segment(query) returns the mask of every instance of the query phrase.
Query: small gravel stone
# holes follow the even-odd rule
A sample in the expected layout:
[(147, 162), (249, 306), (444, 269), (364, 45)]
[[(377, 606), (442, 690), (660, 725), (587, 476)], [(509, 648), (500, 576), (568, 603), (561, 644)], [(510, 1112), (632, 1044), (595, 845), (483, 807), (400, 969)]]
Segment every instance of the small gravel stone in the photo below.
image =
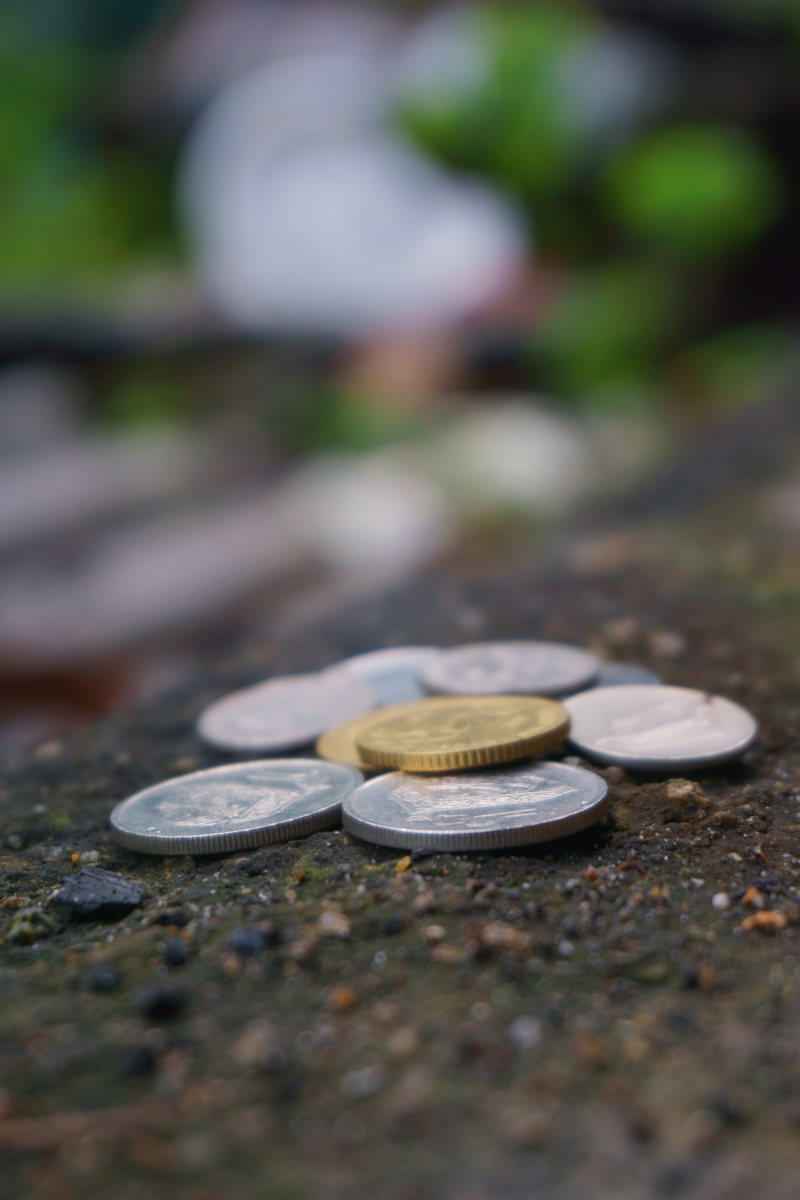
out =
[(542, 1039), (542, 1026), (540, 1021), (532, 1016), (525, 1015), (517, 1018), (510, 1024), (507, 1031), (509, 1040), (514, 1047), (521, 1051), (528, 1051), (538, 1047)]
[(105, 963), (97, 963), (91, 970), (87, 978), (88, 985), (92, 990), (101, 991), (108, 991), (113, 989), (118, 985), (120, 978), (119, 973), (111, 964)]
[(333, 1013), (347, 1013), (355, 1010), (359, 1004), (359, 997), (353, 989), (343, 985), (339, 985), (330, 989), (326, 997), (326, 1007)]
[(748, 917), (742, 922), (741, 927), (744, 932), (751, 932), (755, 931), (772, 934), (782, 931), (787, 926), (787, 917), (780, 911), (759, 911)]
[(348, 1072), (341, 1080), (341, 1092), (349, 1098), (358, 1099), (370, 1096), (384, 1087), (387, 1080), (385, 1069), (379, 1064), (373, 1064), (366, 1067)]
[(80, 920), (114, 920), (125, 916), (140, 904), (144, 896), (144, 891), (139, 885), (115, 873), (96, 867), (81, 868), (77, 875), (65, 879), (55, 899), (73, 918)]
[(729, 895), (724, 892), (718, 892), (713, 895), (711, 902), (712, 906), (715, 910), (722, 911), (730, 907), (731, 900)]
[(270, 1020), (258, 1018), (246, 1024), (232, 1046), (232, 1056), (240, 1066), (250, 1069), (256, 1068), (268, 1071), (280, 1070), (286, 1063), (286, 1053), (281, 1047), (277, 1028)]
[(172, 937), (167, 942), (164, 948), (163, 959), (165, 965), (172, 968), (178, 967), (183, 965), (187, 962), (189, 955), (189, 949), (185, 942), (179, 937)]
[(252, 957), (270, 946), (277, 944), (280, 940), (280, 935), (273, 925), (266, 924), (258, 927), (240, 927), (232, 931), (225, 940), (225, 949), (229, 952), (235, 954), (242, 958)]
[(180, 928), (184, 927), (189, 923), (190, 917), (187, 913), (180, 909), (169, 909), (155, 915), (151, 923), (155, 925), (172, 926)]
[(321, 935), (345, 939), (350, 936), (351, 924), (345, 914), (338, 910), (330, 909), (322, 913), (318, 922), (318, 930)]
[(144, 1046), (130, 1048), (124, 1053), (119, 1064), (119, 1073), (122, 1079), (133, 1079), (140, 1078), (151, 1073), (155, 1067), (156, 1059), (152, 1049)]
[(185, 1006), (186, 998), (182, 989), (170, 986), (148, 985), (139, 990), (136, 995), (135, 1002), (136, 1011), (142, 1016), (154, 1020), (169, 1020), (177, 1018), (182, 1012)]

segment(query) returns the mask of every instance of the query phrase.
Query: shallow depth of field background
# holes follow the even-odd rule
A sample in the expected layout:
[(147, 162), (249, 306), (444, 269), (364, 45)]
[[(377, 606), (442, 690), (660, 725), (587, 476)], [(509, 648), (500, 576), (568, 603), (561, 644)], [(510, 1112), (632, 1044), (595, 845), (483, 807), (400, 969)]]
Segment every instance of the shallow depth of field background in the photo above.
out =
[[(325, 3), (321, 0), (34, 0), (0, 10), (0, 755), (14, 755), (98, 714), (167, 689), (241, 628), (257, 634), (275, 615), (343, 602), (367, 605), (373, 592), (443, 559), (493, 555), (509, 544), (534, 554), (544, 538), (599, 504), (620, 504), (694, 445), (786, 392), (795, 354), (800, 256), (800, 7), (795, 0), (609, 0), (581, 3)], [(800, 530), (800, 491), (791, 482), (768, 494), (768, 518)]]

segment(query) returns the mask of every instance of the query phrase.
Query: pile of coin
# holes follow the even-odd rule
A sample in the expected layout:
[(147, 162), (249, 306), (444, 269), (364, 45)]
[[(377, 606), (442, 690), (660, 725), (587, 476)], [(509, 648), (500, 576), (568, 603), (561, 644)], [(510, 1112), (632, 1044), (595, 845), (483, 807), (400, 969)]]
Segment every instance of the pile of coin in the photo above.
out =
[[(395, 647), (362, 654), (319, 672), (271, 679), (221, 698), (199, 714), (198, 737), (216, 750), (250, 759), (167, 780), (116, 805), (110, 820), (116, 836), (125, 846), (150, 853), (197, 854), (239, 850), (307, 834), (341, 822), (348, 832), (373, 843), (399, 848), (462, 851), (532, 844), (576, 832), (596, 822), (610, 807), (606, 781), (596, 772), (545, 757), (566, 743), (586, 758), (643, 771), (690, 771), (738, 757), (753, 743), (758, 729), (752, 716), (734, 702), (693, 689), (666, 685), (645, 669), (602, 661), (578, 647), (540, 641), (476, 643), (444, 650), (433, 647)], [(317, 757), (261, 757), (309, 750), (313, 745)]]

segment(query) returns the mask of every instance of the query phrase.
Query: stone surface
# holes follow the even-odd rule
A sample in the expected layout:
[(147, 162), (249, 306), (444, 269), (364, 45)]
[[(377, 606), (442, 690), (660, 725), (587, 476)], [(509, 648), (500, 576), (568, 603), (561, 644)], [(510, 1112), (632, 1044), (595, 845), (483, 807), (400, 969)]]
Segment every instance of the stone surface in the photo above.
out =
[(95, 867), (81, 868), (78, 875), (66, 878), (56, 897), (57, 902), (69, 915), (78, 920), (115, 920), (125, 916), (140, 904), (144, 896), (144, 890), (136, 883), (116, 873)]

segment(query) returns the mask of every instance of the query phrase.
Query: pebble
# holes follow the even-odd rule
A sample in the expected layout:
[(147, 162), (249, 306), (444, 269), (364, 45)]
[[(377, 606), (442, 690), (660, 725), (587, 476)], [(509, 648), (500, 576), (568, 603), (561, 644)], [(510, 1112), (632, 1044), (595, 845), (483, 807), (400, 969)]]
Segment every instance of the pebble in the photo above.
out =
[(185, 942), (179, 937), (175, 936), (170, 938), (165, 945), (163, 953), (163, 960), (165, 965), (172, 968), (181, 966), (185, 964), (189, 957), (189, 949)]
[(124, 1053), (119, 1064), (119, 1075), (124, 1079), (133, 1079), (140, 1078), (151, 1073), (155, 1067), (156, 1059), (154, 1052), (150, 1047), (138, 1046), (130, 1049)]
[(318, 930), (321, 935), (345, 939), (350, 936), (351, 924), (348, 918), (340, 910), (331, 909), (323, 912), (318, 921)]
[(330, 989), (326, 996), (325, 1003), (328, 1010), (334, 1013), (348, 1013), (354, 1011), (359, 1005), (359, 998), (357, 994), (352, 988), (342, 985), (337, 985)]
[(685, 638), (682, 634), (671, 631), (655, 631), (649, 635), (647, 640), (649, 648), (654, 657), (668, 659), (677, 658), (687, 650), (687, 643)]
[(413, 1058), (417, 1055), (421, 1047), (421, 1040), (418, 1032), (412, 1027), (405, 1026), (397, 1029), (389, 1036), (386, 1045), (386, 1052), (389, 1059), (395, 1062), (399, 1062)]
[(135, 1002), (135, 1009), (141, 1016), (155, 1020), (169, 1020), (177, 1018), (185, 1008), (186, 998), (183, 990), (172, 986), (146, 985), (136, 993)]
[(155, 925), (172, 926), (179, 928), (185, 927), (189, 923), (190, 917), (187, 913), (180, 909), (168, 909), (156, 915), (151, 922)]
[(139, 885), (115, 873), (96, 867), (84, 867), (75, 875), (64, 880), (63, 885), (55, 898), (58, 904), (74, 918), (81, 920), (114, 920), (125, 916), (140, 904), (144, 896), (144, 891)]
[(776, 933), (782, 931), (787, 925), (786, 915), (778, 911), (759, 911), (746, 918), (741, 925), (742, 932), (755, 932)]
[(722, 911), (730, 907), (730, 896), (724, 892), (718, 892), (713, 895), (711, 902), (712, 906), (715, 910)]
[(96, 963), (87, 976), (87, 982), (90, 989), (98, 991), (106, 991), (113, 990), (118, 984), (120, 980), (119, 972), (110, 963)]
[(764, 909), (766, 905), (766, 898), (763, 892), (753, 885), (747, 889), (742, 897), (744, 903), (758, 909)]
[(379, 1064), (374, 1064), (349, 1072), (342, 1078), (341, 1085), (342, 1094), (349, 1098), (358, 1099), (372, 1095), (385, 1086), (387, 1079), (385, 1069)]
[(272, 926), (264, 926), (260, 927), (240, 927), (232, 931), (225, 940), (225, 949), (229, 952), (237, 955), (242, 958), (252, 957), (280, 940), (278, 933)]
[(402, 932), (405, 927), (405, 922), (401, 916), (394, 914), (385, 920), (381, 927), (382, 933), (389, 936), (394, 936)]
[(666, 795), (669, 800), (675, 802), (693, 802), (708, 806), (709, 801), (696, 782), (679, 778), (675, 778), (668, 781), (666, 787)]
[(233, 1044), (232, 1055), (235, 1061), (244, 1068), (272, 1071), (279, 1070), (286, 1062), (286, 1054), (281, 1046), (277, 1028), (270, 1020), (257, 1018), (246, 1024)]

